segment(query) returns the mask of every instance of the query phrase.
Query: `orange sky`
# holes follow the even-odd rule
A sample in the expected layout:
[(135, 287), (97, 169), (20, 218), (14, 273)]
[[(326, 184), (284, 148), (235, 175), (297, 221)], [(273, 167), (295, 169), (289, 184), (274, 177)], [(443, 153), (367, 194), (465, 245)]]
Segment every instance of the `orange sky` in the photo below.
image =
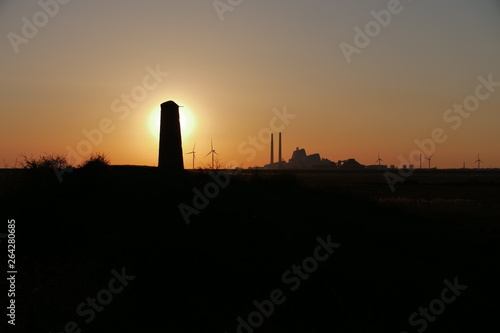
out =
[[(0, 5), (0, 29), (5, 37), (1, 41), (0, 151), (5, 164), (12, 166), (20, 154), (66, 153), (87, 147), (93, 151), (106, 153), (114, 164), (157, 165), (158, 139), (152, 124), (162, 102), (172, 100), (184, 106), (183, 149), (187, 154), (196, 142), (197, 166), (210, 164), (210, 157), (202, 158), (209, 152), (211, 138), (222, 162), (235, 161), (245, 167), (262, 165), (269, 162), (269, 144), (250, 153), (251, 137), (256, 137), (258, 147), (277, 110), (294, 115), (282, 129), (284, 157), (287, 161), (296, 146), (335, 161), (354, 157), (362, 164), (375, 164), (378, 152), (386, 164), (399, 164), (399, 156), (406, 158), (418, 147), (414, 140), (430, 140), (434, 129), (442, 128), (447, 141), (435, 144), (433, 165), (441, 168), (471, 166), (479, 152), (484, 167), (499, 167), (500, 77), (499, 57), (500, 5), (493, 0), (465, 1), (415, 2), (401, 1), (399, 13), (391, 15), (391, 21), (348, 61), (340, 45), (346, 43), (355, 46), (356, 28), (375, 20), (372, 13), (387, 10), (389, 1), (352, 2), (348, 1), (276, 1), (272, 3), (245, 2), (220, 16), (210, 1), (101, 1), (92, 0), (49, 7), (53, 15), (43, 22), (42, 8), (35, 2), (3, 1)], [(35, 34), (16, 46), (12, 43), (13, 34), (24, 38), (26, 20), (40, 23)], [(446, 113), (456, 104), (473, 103), (478, 90), (482, 98), (472, 112)], [(479, 78), (489, 79), (491, 92)], [(186, 155), (185, 166), (191, 167), (191, 155)], [(94, 133), (90, 140), (84, 133)]]

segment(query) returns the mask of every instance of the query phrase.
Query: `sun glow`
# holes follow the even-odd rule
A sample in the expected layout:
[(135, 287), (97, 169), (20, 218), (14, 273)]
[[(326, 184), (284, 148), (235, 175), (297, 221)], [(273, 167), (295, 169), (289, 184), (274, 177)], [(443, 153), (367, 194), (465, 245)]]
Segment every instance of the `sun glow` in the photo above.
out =
[[(193, 112), (187, 107), (180, 107), (179, 110), (180, 121), (181, 129), (181, 133), (183, 141), (188, 138), (193, 134), (196, 127), (196, 120)], [(160, 122), (160, 112), (159, 108), (156, 108), (150, 112), (148, 120), (148, 128), (150, 133), (155, 140), (159, 140)]]

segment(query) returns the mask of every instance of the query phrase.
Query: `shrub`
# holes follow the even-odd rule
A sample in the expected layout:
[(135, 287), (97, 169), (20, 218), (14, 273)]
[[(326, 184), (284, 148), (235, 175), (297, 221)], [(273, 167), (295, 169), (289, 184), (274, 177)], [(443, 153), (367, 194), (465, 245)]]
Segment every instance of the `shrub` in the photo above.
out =
[(22, 155), (23, 161), (20, 162), (21, 166), (26, 169), (42, 170), (46, 170), (54, 168), (63, 169), (72, 166), (68, 162), (65, 155), (48, 154), (46, 155), (42, 155), (37, 158), (31, 157), (27, 157), (26, 155)]
[(109, 166), (110, 165), (110, 161), (108, 157), (103, 153), (92, 153), (80, 166), (81, 168), (88, 169), (96, 169), (105, 168)]

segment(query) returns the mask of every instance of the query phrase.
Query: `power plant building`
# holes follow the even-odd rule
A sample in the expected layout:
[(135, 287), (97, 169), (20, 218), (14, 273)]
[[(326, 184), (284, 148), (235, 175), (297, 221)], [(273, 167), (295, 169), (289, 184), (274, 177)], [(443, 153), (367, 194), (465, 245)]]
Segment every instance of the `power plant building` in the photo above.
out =
[(282, 136), (279, 132), (279, 157), (276, 163), (274, 159), (274, 134), (271, 135), (270, 159), (270, 163), (262, 167), (265, 169), (281, 169), (326, 170), (364, 170), (368, 169), (387, 170), (387, 165), (378, 165), (366, 166), (358, 162), (353, 158), (345, 160), (340, 160), (337, 162), (333, 162), (328, 159), (322, 158), (318, 152), (307, 156), (306, 150), (303, 148), (296, 147), (295, 151), (292, 153), (292, 157), (286, 163), (282, 158)]

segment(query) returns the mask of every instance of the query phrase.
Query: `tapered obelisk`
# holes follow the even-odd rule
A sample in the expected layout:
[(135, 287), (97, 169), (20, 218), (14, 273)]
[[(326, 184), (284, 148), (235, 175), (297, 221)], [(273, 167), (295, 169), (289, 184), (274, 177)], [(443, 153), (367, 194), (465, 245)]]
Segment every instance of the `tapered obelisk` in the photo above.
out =
[(176, 172), (184, 170), (180, 124), (179, 111), (179, 107), (174, 101), (168, 101), (161, 104), (160, 136), (159, 141), (159, 156), (158, 165), (161, 170)]

